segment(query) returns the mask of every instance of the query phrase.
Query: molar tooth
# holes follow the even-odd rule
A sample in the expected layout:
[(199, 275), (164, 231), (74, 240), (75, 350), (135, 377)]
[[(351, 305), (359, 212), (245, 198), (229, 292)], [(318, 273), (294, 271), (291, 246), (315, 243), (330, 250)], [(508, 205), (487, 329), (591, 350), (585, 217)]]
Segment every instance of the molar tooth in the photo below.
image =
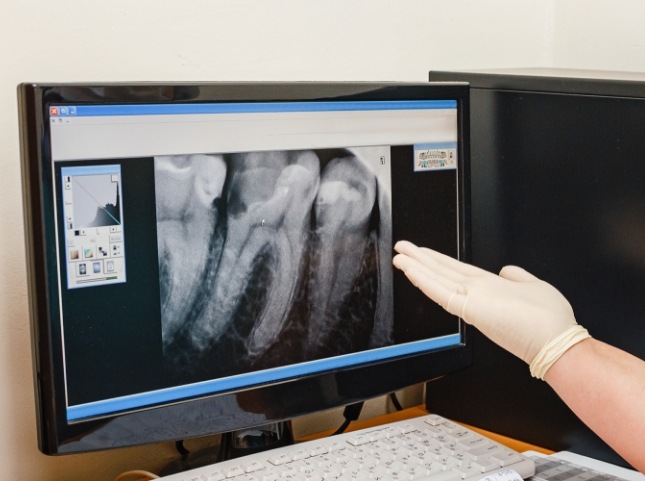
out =
[[(212, 261), (209, 247), (213, 242), (213, 234), (216, 229), (217, 211), (214, 201), (221, 196), (226, 176), (226, 165), (221, 155), (210, 155), (186, 156), (162, 156), (154, 158), (154, 166), (156, 197), (158, 254), (160, 261), (162, 304), (162, 333), (165, 344), (171, 342), (178, 330), (182, 329), (197, 299), (200, 287)], [(196, 185), (202, 188), (195, 189)]]
[(312, 349), (317, 345), (324, 344), (328, 335), (338, 326), (340, 309), (358, 279), (369, 240), (369, 221), (377, 197), (376, 176), (355, 156), (351, 155), (341, 158), (335, 158), (328, 163), (322, 173), (319, 191), (314, 209), (316, 222), (315, 239), (316, 262), (312, 274), (310, 295), (311, 315), (307, 337), (307, 345)]
[(297, 152), (279, 152), (236, 154), (231, 163), (231, 184), (228, 198), (230, 210), (227, 219), (227, 232), (222, 258), (216, 276), (213, 298), (193, 335), (193, 343), (200, 344), (204, 338), (211, 340), (221, 335), (235, 316), (257, 258), (264, 249), (271, 249), (272, 277), (264, 286), (269, 291), (264, 297), (266, 301), (245, 342), (250, 356), (257, 356), (269, 347), (283, 329), (296, 292), (302, 280), (301, 261), (306, 245), (307, 230), (310, 223), (311, 207), (318, 188), (319, 176), (319, 160), (312, 151)]

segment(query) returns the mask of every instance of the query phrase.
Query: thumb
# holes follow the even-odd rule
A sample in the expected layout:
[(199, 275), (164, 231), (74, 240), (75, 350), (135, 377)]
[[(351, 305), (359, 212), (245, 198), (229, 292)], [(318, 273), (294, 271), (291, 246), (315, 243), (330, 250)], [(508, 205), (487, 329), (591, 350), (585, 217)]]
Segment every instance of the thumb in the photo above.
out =
[(499, 274), (499, 276), (510, 281), (523, 282), (538, 281), (539, 279), (535, 276), (522, 268), (516, 266), (510, 265), (502, 268)]

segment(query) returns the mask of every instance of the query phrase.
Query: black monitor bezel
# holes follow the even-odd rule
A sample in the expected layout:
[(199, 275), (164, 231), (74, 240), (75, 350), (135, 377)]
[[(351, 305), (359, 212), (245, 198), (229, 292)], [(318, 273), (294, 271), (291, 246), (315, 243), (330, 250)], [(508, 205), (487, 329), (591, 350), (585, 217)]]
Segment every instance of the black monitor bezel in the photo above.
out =
[[(468, 85), (463, 83), (419, 84), (388, 83), (292, 82), (246, 83), (170, 84), (22, 84), (18, 87), (20, 120), (24, 211), (30, 310), (39, 448), (45, 454), (64, 454), (189, 438), (233, 430), (241, 427), (265, 424), (349, 404), (395, 391), (467, 366), (471, 363), (471, 348), (466, 339), (466, 329), (463, 322), (464, 343), (458, 346), (396, 359), (269, 384), (238, 392), (221, 394), (152, 409), (120, 414), (102, 419), (69, 424), (65, 418), (64, 378), (60, 363), (54, 361), (62, 356), (60, 332), (53, 328), (52, 309), (56, 304), (58, 286), (55, 274), (44, 269), (47, 258), (56, 258), (53, 218), (45, 213), (44, 204), (51, 196), (51, 172), (47, 171), (49, 136), (48, 109), (49, 103), (163, 103), (308, 100), (399, 100), (450, 99), (458, 101), (459, 143), (460, 241), (459, 256), (467, 262), (470, 258), (468, 111)], [(123, 435), (123, 424), (135, 426), (152, 424), (163, 409), (164, 427), (157, 432), (148, 430), (145, 439), (137, 441)], [(195, 425), (186, 421), (188, 413), (197, 409), (202, 413), (201, 423)], [(84, 443), (83, 436), (92, 432), (100, 432), (104, 441)], [(302, 392), (326, 394), (317, 396), (302, 396)]]

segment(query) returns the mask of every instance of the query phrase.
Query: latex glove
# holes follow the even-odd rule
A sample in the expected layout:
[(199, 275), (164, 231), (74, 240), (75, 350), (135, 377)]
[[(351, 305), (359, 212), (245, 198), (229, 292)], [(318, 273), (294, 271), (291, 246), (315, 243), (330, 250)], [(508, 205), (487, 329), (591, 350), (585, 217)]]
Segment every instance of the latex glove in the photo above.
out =
[(519, 267), (506, 266), (496, 275), (426, 248), (420, 248), (409, 242), (401, 241), (394, 246), (398, 253), (393, 260), (394, 266), (402, 270), (411, 282), (429, 297), (449, 312), (462, 318), (465, 322), (474, 326), (494, 342), (531, 365), (531, 373), (536, 377), (542, 378), (550, 366), (571, 346), (584, 339), (590, 337), (586, 330), (577, 324), (571, 305), (558, 290)]

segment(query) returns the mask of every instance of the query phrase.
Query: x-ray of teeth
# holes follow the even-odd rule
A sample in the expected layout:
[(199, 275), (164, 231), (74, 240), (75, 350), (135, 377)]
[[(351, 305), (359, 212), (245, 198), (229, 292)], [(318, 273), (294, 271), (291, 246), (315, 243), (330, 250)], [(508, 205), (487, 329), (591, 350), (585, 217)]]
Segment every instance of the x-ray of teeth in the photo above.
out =
[(385, 345), (392, 341), (390, 171), (388, 146), (370, 148), (256, 152), (219, 155), (195, 155), (155, 157), (155, 172), (164, 354), (168, 366), (185, 375), (190, 372), (197, 378), (235, 373)]

